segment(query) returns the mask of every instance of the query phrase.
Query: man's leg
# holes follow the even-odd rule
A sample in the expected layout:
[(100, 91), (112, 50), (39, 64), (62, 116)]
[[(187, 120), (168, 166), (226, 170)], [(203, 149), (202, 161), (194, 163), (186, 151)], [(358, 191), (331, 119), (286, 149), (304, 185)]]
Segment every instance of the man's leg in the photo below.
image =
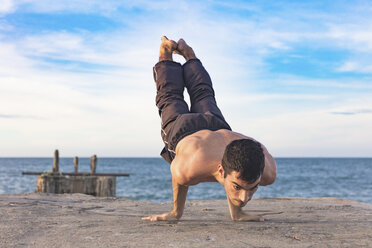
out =
[(223, 120), (225, 120), (220, 110), (217, 106), (214, 92), (211, 79), (208, 73), (203, 66), (200, 61), (196, 57), (194, 52), (192, 48), (186, 44), (186, 42), (182, 39), (178, 40), (178, 45), (177, 49), (180, 54), (184, 56), (187, 62), (183, 66), (183, 73), (185, 85), (187, 89), (190, 96), (191, 104), (191, 112), (196, 113), (210, 113), (218, 117)]
[(172, 123), (180, 114), (189, 113), (188, 105), (184, 100), (183, 94), (184, 88), (183, 73), (182, 66), (178, 63), (172, 61), (172, 54), (177, 47), (177, 43), (171, 40), (167, 40), (166, 36), (162, 37), (162, 42), (160, 48), (159, 62), (154, 66), (153, 71), (157, 89), (156, 102), (162, 122), (162, 135), (163, 141), (167, 144), (168, 139), (167, 135)]

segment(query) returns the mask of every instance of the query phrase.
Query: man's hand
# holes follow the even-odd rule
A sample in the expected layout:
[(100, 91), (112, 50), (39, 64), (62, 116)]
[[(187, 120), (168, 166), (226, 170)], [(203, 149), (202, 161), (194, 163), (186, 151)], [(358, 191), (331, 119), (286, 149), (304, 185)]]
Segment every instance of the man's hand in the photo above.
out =
[(235, 221), (250, 221), (263, 222), (265, 220), (262, 216), (252, 215), (247, 214), (242, 211), (239, 212), (241, 213), (237, 213), (232, 219)]
[(230, 213), (231, 219), (234, 221), (250, 221), (263, 222), (264, 220), (264, 218), (260, 216), (252, 215), (247, 214), (243, 212), (242, 208), (234, 205), (228, 197), (228, 202)]
[(172, 221), (177, 220), (181, 217), (174, 212), (172, 211), (162, 214), (149, 216), (147, 217), (143, 217), (142, 220), (155, 221)]

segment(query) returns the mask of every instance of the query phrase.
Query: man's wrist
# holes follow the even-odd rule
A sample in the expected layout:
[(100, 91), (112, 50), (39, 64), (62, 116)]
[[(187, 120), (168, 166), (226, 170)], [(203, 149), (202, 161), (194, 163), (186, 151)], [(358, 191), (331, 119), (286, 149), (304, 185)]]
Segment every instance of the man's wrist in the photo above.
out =
[(177, 211), (178, 210), (173, 210), (169, 213), (172, 215), (176, 218), (179, 219), (182, 217), (183, 212)]
[(230, 215), (232, 220), (239, 220), (241, 217), (242, 213), (242, 209), (240, 207), (234, 206), (231, 202), (230, 211)]

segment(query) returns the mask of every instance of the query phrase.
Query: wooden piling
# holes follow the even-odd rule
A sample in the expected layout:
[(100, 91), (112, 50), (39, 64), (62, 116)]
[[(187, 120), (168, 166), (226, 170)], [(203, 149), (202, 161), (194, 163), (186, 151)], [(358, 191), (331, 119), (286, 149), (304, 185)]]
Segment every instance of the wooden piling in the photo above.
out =
[(74, 166), (74, 172), (77, 173), (78, 173), (78, 166), (79, 160), (77, 156), (75, 156), (73, 160)]
[(90, 164), (91, 172), (92, 174), (96, 173), (97, 161), (97, 157), (98, 156), (94, 155), (90, 157)]
[(53, 165), (52, 172), (55, 173), (59, 172), (59, 151), (57, 150), (55, 150), (54, 155)]

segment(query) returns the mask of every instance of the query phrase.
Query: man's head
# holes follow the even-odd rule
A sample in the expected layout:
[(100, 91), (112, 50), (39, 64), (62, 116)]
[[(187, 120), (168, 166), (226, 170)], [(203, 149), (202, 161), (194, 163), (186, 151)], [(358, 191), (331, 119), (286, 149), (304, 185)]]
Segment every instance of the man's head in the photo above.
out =
[(219, 167), (219, 172), (223, 177), (224, 185), (228, 198), (234, 205), (242, 207), (250, 200), (257, 189), (263, 172), (265, 158), (260, 143), (247, 139), (239, 139), (231, 142), (226, 148), (223, 156), (221, 165)]
[(233, 171), (239, 172), (240, 178), (248, 183), (251, 183), (257, 180), (263, 172), (265, 161), (264, 155), (260, 143), (249, 139), (241, 139), (232, 141), (226, 148), (222, 160), (222, 166), (224, 170), (224, 178)]

